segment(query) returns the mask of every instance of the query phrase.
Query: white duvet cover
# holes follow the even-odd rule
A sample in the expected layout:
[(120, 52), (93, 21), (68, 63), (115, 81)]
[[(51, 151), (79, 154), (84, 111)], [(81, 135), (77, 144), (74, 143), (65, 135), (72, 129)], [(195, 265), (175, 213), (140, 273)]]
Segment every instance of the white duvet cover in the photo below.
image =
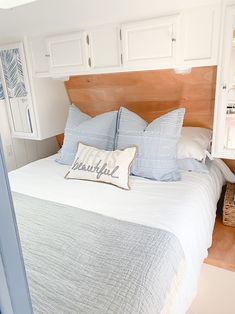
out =
[(96, 212), (119, 219), (164, 229), (174, 233), (180, 241), (186, 257), (187, 265), (186, 276), (183, 282), (181, 292), (174, 304), (174, 313), (182, 314), (186, 312), (195, 295), (202, 262), (207, 255), (207, 248), (211, 245), (217, 202), (220, 196), (222, 186), (224, 182), (224, 176), (216, 164), (212, 164), (209, 174), (204, 174), (189, 172), (182, 172), (182, 181), (176, 182), (158, 182), (132, 176), (130, 182), (131, 188), (129, 192), (111, 185), (85, 181), (63, 179), (69, 167), (55, 162), (55, 155), (51, 157), (34, 162), (9, 174), (11, 187), (13, 191), (40, 198)]

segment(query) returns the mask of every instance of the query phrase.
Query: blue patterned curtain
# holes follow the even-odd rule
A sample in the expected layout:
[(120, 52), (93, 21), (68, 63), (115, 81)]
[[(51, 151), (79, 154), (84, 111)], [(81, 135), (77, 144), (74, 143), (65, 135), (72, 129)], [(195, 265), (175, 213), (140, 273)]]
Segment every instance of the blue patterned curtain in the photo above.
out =
[(0, 100), (4, 100), (5, 98), (5, 97), (2, 84), (1, 80), (1, 76), (0, 78)]
[[(4, 76), (7, 88), (9, 98), (23, 97), (27, 97), (27, 93), (24, 80), (24, 76), (22, 64), (20, 56), (20, 52), (18, 48), (14, 49), (4, 50), (0, 53), (1, 58)], [(0, 88), (0, 94), (1, 92), (1, 86)]]

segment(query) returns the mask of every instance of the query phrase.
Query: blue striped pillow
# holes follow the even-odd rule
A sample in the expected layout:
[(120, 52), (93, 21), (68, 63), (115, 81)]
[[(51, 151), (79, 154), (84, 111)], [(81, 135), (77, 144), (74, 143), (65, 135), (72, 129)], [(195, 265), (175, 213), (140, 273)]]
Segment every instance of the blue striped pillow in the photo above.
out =
[(64, 138), (64, 142), (62, 148), (60, 152), (60, 156), (56, 161), (62, 164), (72, 165), (76, 154), (79, 142), (101, 149), (112, 151), (114, 148), (116, 128), (117, 118), (117, 111), (113, 111), (101, 114), (94, 117), (93, 118), (86, 114), (82, 112), (75, 106), (70, 106), (69, 111), (68, 117), (65, 129)]
[(119, 111), (118, 117), (116, 141), (116, 149), (123, 149), (131, 146), (136, 145), (138, 149), (136, 158), (133, 162), (131, 171), (133, 175), (144, 177), (160, 181), (176, 181), (181, 179), (177, 161), (177, 145), (181, 132), (184, 117), (185, 109), (181, 108), (170, 112), (156, 119), (149, 124), (136, 114), (122, 107)]

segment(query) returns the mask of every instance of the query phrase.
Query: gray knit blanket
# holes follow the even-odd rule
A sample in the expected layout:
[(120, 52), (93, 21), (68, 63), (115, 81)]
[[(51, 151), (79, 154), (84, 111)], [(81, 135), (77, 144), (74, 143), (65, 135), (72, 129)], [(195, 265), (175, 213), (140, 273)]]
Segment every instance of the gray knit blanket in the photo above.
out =
[(172, 305), (177, 298), (184, 272), (184, 255), (178, 239), (171, 233), (163, 230), (115, 219), (77, 208), (31, 197), (22, 194), (14, 193), (13, 197), (25, 264), (33, 305), (34, 313), (49, 314), (141, 314), (171, 313)]

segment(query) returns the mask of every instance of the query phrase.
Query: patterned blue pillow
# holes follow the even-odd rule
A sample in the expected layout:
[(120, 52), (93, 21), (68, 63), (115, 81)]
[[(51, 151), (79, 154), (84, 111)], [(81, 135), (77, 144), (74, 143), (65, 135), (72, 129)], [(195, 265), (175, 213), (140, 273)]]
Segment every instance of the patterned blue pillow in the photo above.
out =
[(65, 129), (64, 138), (64, 142), (61, 150), (59, 159), (56, 160), (62, 164), (72, 165), (76, 154), (79, 142), (95, 147), (99, 149), (110, 150), (114, 150), (115, 135), (116, 131), (117, 115), (117, 111), (113, 111), (106, 113), (98, 115), (93, 118), (86, 114), (82, 112), (75, 106), (70, 106), (69, 111), (68, 117)]
[(181, 132), (182, 125), (184, 117), (185, 109), (181, 108), (170, 112), (156, 119), (149, 124), (136, 114), (122, 107), (119, 111), (118, 117), (116, 141), (116, 149), (123, 149), (135, 145), (138, 147), (137, 156), (133, 162), (131, 171), (133, 175), (144, 177), (160, 181), (176, 181), (181, 179), (176, 157), (177, 153), (177, 145)]

